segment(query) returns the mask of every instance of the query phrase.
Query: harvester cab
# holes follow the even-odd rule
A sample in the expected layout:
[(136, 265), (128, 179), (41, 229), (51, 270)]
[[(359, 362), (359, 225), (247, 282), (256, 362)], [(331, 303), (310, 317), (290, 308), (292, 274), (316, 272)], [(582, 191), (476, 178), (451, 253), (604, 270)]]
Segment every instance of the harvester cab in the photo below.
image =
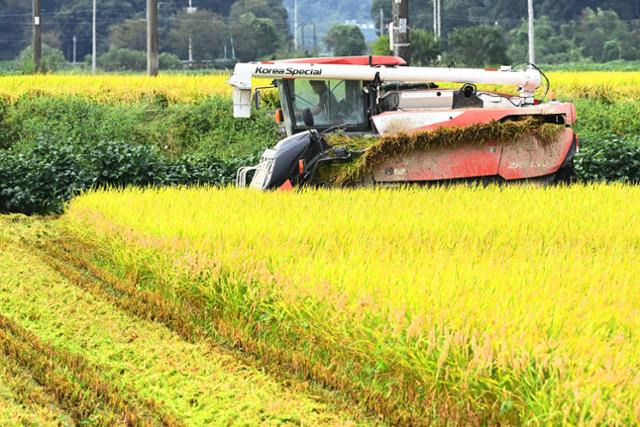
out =
[[(528, 65), (516, 70), (506, 67), (496, 70), (408, 67), (401, 58), (381, 56), (303, 59), (237, 64), (229, 82), (234, 88), (234, 117), (251, 117), (253, 77), (271, 78), (279, 93), (283, 123), (287, 137), (264, 152), (258, 165), (240, 168), (237, 175), (237, 184), (262, 190), (307, 185), (390, 185), (478, 179), (502, 181), (528, 180), (535, 179), (546, 183), (573, 177), (573, 157), (577, 149), (577, 138), (570, 126), (576, 121), (573, 104), (537, 101), (533, 96), (545, 80), (548, 89), (548, 80), (536, 66)], [(479, 84), (512, 85), (518, 88), (518, 94), (504, 94), (477, 89)], [(433, 82), (458, 84), (443, 89)]]

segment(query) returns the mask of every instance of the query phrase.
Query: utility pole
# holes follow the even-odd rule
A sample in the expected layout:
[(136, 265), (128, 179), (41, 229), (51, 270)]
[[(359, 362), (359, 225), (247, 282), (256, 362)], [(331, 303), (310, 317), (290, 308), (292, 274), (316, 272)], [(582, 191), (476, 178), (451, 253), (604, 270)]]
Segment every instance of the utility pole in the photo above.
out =
[[(191, 28), (190, 31), (188, 43), (188, 60), (189, 64), (193, 64), (193, 44), (191, 32)], [(187, 11), (187, 14), (191, 14), (195, 12), (197, 9), (192, 6), (192, 0), (189, 0)]]
[(380, 31), (379, 35), (380, 37), (384, 36), (384, 29), (385, 31), (384, 24), (384, 11), (381, 7), (379, 10), (379, 31)]
[(298, 1), (294, 0), (294, 50), (298, 50)]
[(434, 37), (438, 38), (437, 37), (438, 30), (437, 25), (438, 5), (438, 0), (433, 0), (433, 31)]
[(305, 25), (307, 24), (302, 24), (300, 25), (301, 29), (301, 46), (302, 50), (305, 50), (306, 46), (305, 41), (305, 31), (304, 33)]
[(438, 38), (442, 38), (442, 0), (437, 0), (437, 28), (437, 36)]
[(534, 25), (535, 19), (534, 15), (533, 0), (528, 0), (528, 9), (529, 23), (528, 27), (529, 27), (528, 31), (529, 43), (529, 62), (533, 64), (536, 62), (535, 57), (535, 32)]
[(232, 60), (235, 60), (236, 58), (235, 53), (235, 49), (233, 36), (231, 36), (230, 39), (231, 52), (231, 56)]
[(92, 74), (96, 74), (97, 62), (97, 7), (96, 0), (93, 0), (92, 23)]
[(32, 42), (33, 48), (33, 57), (36, 74), (41, 71), (42, 42), (41, 14), (41, 0), (33, 0), (32, 6), (33, 12), (33, 38)]
[(73, 65), (76, 65), (77, 44), (77, 38), (74, 34), (73, 39)]
[(317, 24), (313, 23), (313, 48), (314, 56), (318, 55), (317, 54), (317, 38), (316, 29), (316, 25)]
[(157, 76), (159, 67), (158, 44), (158, 13), (157, 0), (147, 0), (147, 71), (150, 76)]
[(404, 57), (408, 57), (409, 51), (409, 39), (408, 16), (408, 0), (393, 0), (393, 30), (395, 34), (393, 46), (394, 55)]

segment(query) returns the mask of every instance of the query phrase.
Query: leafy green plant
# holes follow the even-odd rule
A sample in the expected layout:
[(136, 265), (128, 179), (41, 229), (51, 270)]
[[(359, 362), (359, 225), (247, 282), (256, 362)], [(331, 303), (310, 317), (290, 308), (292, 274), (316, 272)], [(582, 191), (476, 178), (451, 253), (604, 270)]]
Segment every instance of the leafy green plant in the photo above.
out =
[(575, 161), (576, 170), (583, 181), (618, 181), (625, 182), (640, 183), (640, 139), (636, 138), (624, 138), (613, 136), (604, 140), (588, 143), (577, 155)]
[(0, 208), (0, 212), (17, 212), (29, 214), (40, 213), (61, 213), (64, 202), (88, 186), (90, 179), (80, 162), (72, 147), (64, 145), (57, 146), (48, 144), (43, 141), (39, 141), (32, 149), (24, 152), (0, 151)]
[[(66, 60), (63, 54), (60, 50), (45, 44), (42, 46), (41, 69), (42, 72), (54, 72), (63, 69), (66, 64)], [(31, 74), (36, 71), (33, 59), (33, 48), (30, 46), (22, 50), (16, 61), (17, 68), (24, 74)]]

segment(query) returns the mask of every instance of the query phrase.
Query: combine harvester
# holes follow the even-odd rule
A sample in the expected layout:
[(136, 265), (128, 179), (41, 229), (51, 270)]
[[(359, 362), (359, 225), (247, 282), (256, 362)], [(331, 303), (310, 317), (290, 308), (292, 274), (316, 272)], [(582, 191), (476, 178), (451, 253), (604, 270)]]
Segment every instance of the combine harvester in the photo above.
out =
[[(258, 166), (242, 167), (237, 173), (237, 185), (265, 190), (310, 185), (390, 185), (479, 180), (486, 182), (536, 181), (546, 183), (567, 181), (574, 178), (573, 158), (578, 148), (578, 139), (571, 127), (576, 119), (575, 107), (570, 103), (544, 102), (550, 82), (537, 67), (528, 64), (517, 70), (507, 67), (497, 70), (409, 67), (400, 57), (386, 56), (349, 57), (301, 59), (237, 64), (229, 82), (234, 88), (234, 117), (249, 118), (253, 102), (259, 108), (261, 88), (257, 88), (252, 99), (252, 77), (271, 78), (280, 95), (281, 109), (276, 112), (276, 118), (286, 131), (287, 137), (265, 151)], [(479, 90), (477, 84), (511, 85), (518, 87), (518, 96)], [(461, 83), (459, 89), (439, 88), (434, 82)], [(541, 100), (534, 99), (534, 94), (545, 81), (547, 90)]]

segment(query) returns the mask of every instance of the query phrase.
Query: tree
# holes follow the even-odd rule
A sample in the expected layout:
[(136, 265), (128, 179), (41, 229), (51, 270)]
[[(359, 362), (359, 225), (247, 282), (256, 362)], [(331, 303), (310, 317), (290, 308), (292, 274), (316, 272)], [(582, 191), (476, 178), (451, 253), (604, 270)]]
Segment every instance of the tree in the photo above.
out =
[[(31, 16), (29, 15), (31, 11), (31, 2), (0, 0), (0, 60), (9, 60), (13, 59), (26, 47), (30, 44), (31, 38)], [(6, 14), (8, 16), (1, 16)]]
[(233, 37), (236, 57), (242, 61), (246, 61), (274, 55), (277, 50), (286, 46), (289, 38), (287, 15), (281, 0), (242, 0), (233, 4), (230, 13), (231, 30)]
[[(542, 63), (556, 63), (578, 61), (582, 59), (582, 55), (571, 37), (567, 37), (560, 29), (554, 27), (548, 16), (540, 16), (535, 23), (535, 45), (537, 62)], [(528, 61), (528, 21), (522, 20), (521, 24), (509, 33), (509, 47), (506, 55), (514, 62), (524, 62)]]
[(334, 55), (339, 56), (360, 55), (366, 53), (366, 46), (364, 36), (360, 28), (354, 25), (336, 25), (330, 29), (326, 37), (325, 41), (328, 47), (332, 50)]
[(185, 12), (181, 12), (174, 16), (171, 29), (169, 33), (169, 46), (172, 52), (183, 58), (188, 58), (189, 37), (192, 39), (193, 56), (195, 60), (211, 60), (221, 57), (229, 33), (228, 29), (223, 20), (220, 16), (204, 10), (199, 10), (190, 14)]
[[(71, 42), (73, 36), (77, 36), (78, 40), (77, 47), (77, 57), (83, 57), (92, 51), (91, 41), (92, 35), (92, 11), (88, 0), (69, 0), (63, 1), (53, 17), (63, 36), (63, 43), (67, 44)], [(113, 25), (116, 17), (124, 16), (131, 17), (144, 8), (139, 0), (101, 0), (98, 4), (97, 36), (99, 41), (107, 40), (109, 36), (109, 27)], [(109, 47), (107, 43), (102, 42), (97, 44), (99, 52), (106, 51)]]
[(235, 2), (231, 8), (230, 17), (232, 21), (239, 19), (244, 15), (250, 14), (257, 18), (262, 18), (271, 20), (277, 32), (283, 36), (284, 41), (287, 37), (289, 31), (287, 21), (288, 14), (282, 3), (282, 0), (243, 0)]
[(456, 29), (449, 35), (449, 41), (451, 57), (456, 65), (462, 65), (474, 67), (480, 67), (488, 65), (497, 65), (509, 62), (506, 53), (507, 47), (502, 28), (495, 26), (482, 25), (473, 27)]
[[(436, 40), (432, 33), (424, 30), (412, 29), (409, 34), (410, 40), (409, 52), (409, 57), (403, 58), (412, 65), (428, 65), (434, 63), (442, 52), (442, 46), (440, 41)], [(371, 52), (375, 55), (388, 55), (392, 54), (389, 43), (389, 36), (386, 35), (379, 38), (371, 44)]]
[(441, 42), (434, 37), (433, 33), (427, 31), (416, 29), (412, 29), (409, 34), (410, 42), (410, 58), (408, 58), (411, 65), (428, 65), (434, 63), (442, 52)]
[(273, 22), (269, 19), (265, 18), (257, 18), (252, 14), (248, 13), (235, 20), (232, 25), (232, 31), (234, 39), (235, 53), (237, 58), (242, 61), (249, 61), (273, 55), (279, 47), (280, 41), (280, 37)]
[[(66, 64), (66, 60), (62, 52), (55, 48), (45, 44), (42, 45), (41, 72), (54, 72), (62, 69)], [(31, 74), (35, 72), (35, 65), (33, 61), (33, 50), (32, 46), (28, 46), (20, 52), (19, 56), (15, 59), (22, 74)]]
[(631, 31), (626, 23), (613, 11), (594, 10), (587, 8), (583, 12), (579, 20), (565, 27), (565, 31), (574, 37), (575, 43), (581, 48), (583, 55), (597, 62), (607, 61), (617, 59), (638, 59), (638, 31)]
[(370, 46), (370, 48), (372, 55), (390, 55), (393, 53), (390, 47), (390, 40), (388, 35), (384, 35), (377, 38)]
[(111, 48), (119, 48), (143, 51), (146, 49), (146, 20), (142, 19), (127, 19), (111, 27), (109, 40)]

